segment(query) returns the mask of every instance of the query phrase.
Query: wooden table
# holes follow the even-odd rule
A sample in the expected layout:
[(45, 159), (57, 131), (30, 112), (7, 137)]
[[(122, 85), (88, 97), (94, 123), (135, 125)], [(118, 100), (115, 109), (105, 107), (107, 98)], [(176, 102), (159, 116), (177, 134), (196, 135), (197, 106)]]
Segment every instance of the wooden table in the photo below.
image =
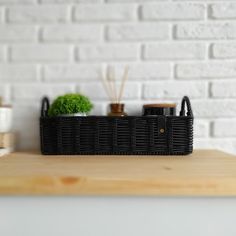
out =
[(43, 156), (34, 151), (30, 152), (16, 152), (0, 158), (0, 195), (16, 195), (116, 195), (155, 196), (236, 196), (236, 157), (219, 151), (207, 150), (195, 150), (193, 154), (188, 156), (81, 156)]
[(236, 235), (235, 221), (236, 215), (236, 198), (228, 196), (236, 196), (236, 158), (223, 152), (206, 150), (196, 150), (192, 155), (179, 157), (121, 156), (117, 157), (111, 156), (82, 156), (78, 157), (52, 156), (43, 156), (36, 152), (18, 152), (0, 158), (0, 235), (9, 236), (21, 235), (48, 236), (54, 235), (61, 236), (67, 235), (74, 236), (80, 235), (87, 236), (96, 235), (100, 236), (161, 235), (169, 236), (180, 235), (197, 236), (201, 235), (208, 236)]

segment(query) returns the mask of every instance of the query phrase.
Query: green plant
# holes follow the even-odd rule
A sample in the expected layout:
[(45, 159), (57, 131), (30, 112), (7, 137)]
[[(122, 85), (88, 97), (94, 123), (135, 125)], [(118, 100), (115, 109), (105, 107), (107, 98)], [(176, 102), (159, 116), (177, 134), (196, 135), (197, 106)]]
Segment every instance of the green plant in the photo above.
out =
[(65, 114), (83, 113), (87, 113), (90, 112), (93, 107), (93, 105), (90, 101), (89, 98), (80, 94), (65, 94), (65, 95), (57, 97), (50, 107), (48, 111), (48, 115), (51, 117), (60, 115)]

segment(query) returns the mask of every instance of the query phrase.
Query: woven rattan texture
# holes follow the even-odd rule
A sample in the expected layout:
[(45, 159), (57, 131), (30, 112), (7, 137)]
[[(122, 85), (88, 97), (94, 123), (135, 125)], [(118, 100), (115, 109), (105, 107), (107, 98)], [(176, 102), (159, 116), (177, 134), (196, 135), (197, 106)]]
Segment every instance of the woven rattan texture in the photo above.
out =
[[(49, 100), (44, 97), (42, 107), (42, 114), (40, 120), (41, 150), (43, 154), (52, 155), (79, 155), (77, 154), (86, 155), (96, 154), (107, 155), (181, 155), (190, 154), (193, 149), (193, 117), (190, 102), (188, 98), (184, 97), (182, 101), (180, 116), (138, 116), (116, 117), (99, 116), (77, 117), (58, 117), (48, 118), (47, 113), (49, 105)], [(185, 105), (187, 105), (187, 115), (185, 115)]]

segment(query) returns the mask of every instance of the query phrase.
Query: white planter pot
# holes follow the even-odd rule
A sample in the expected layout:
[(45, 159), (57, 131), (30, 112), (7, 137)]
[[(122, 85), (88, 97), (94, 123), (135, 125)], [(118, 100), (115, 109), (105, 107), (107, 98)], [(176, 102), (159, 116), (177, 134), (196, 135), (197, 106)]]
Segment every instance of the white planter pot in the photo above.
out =
[(10, 107), (0, 107), (0, 133), (8, 132), (11, 131), (12, 125), (12, 108)]
[(58, 115), (61, 117), (68, 117), (81, 116), (87, 116), (87, 114), (85, 113), (75, 113), (73, 114), (68, 114)]

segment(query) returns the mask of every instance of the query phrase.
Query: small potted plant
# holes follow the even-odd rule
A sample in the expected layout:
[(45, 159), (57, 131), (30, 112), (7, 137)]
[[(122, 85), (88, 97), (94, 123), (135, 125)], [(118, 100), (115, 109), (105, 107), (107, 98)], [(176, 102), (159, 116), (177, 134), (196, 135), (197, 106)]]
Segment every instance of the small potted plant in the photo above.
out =
[(87, 116), (87, 115), (91, 110), (93, 108), (93, 104), (90, 102), (89, 98), (83, 95), (79, 94), (65, 94), (65, 95), (57, 97), (52, 104), (49, 109), (48, 112), (49, 117), (60, 116)]

